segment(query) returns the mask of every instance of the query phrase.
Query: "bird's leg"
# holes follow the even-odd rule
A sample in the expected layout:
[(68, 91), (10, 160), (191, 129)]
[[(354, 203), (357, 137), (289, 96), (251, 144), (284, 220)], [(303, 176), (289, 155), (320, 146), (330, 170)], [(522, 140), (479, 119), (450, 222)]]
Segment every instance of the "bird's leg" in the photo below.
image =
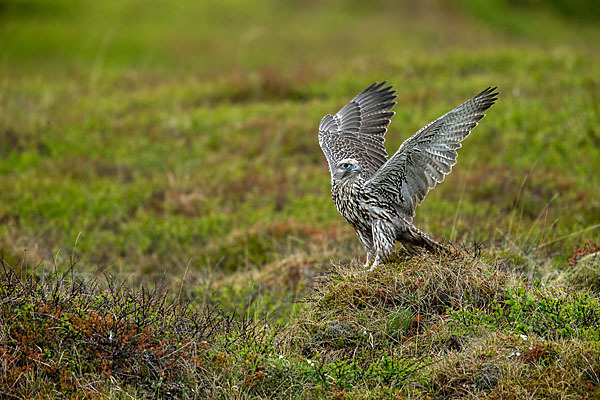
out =
[(366, 262), (363, 268), (368, 268), (371, 264), (374, 253), (375, 253), (373, 243), (371, 232), (364, 232), (356, 229), (356, 232), (360, 242), (367, 253)]
[(364, 268), (368, 268), (371, 264), (373, 256), (373, 251), (372, 249), (368, 249), (367, 252), (366, 261), (364, 265)]
[[(380, 260), (379, 254), (377, 254), (373, 263), (369, 269), (368, 272), (372, 272), (379, 264)], [(367, 265), (365, 265), (365, 268), (369, 266)]]
[(375, 260), (369, 271), (373, 271), (378, 266), (380, 262), (385, 261), (389, 256), (393, 250), (396, 238), (396, 231), (393, 224), (389, 222), (381, 220), (376, 220), (373, 224), (373, 238), (375, 250)]

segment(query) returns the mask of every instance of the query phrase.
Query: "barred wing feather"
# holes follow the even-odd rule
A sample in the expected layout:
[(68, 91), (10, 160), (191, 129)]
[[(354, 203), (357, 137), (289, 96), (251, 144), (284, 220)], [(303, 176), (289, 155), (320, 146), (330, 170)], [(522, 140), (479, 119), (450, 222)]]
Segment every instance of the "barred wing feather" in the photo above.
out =
[(362, 175), (368, 178), (374, 175), (381, 165), (387, 161), (387, 153), (384, 146), (384, 137), (391, 119), (395, 113), (389, 110), (397, 103), (393, 100), (396, 98), (395, 90), (390, 86), (385, 87), (386, 81), (379, 83), (374, 83), (359, 94), (333, 116), (327, 114), (322, 120), (319, 127), (319, 142), (328, 162), (332, 180), (335, 168), (339, 161), (348, 158), (356, 159), (361, 167)]
[(492, 106), (498, 98), (498, 93), (495, 88), (490, 87), (453, 110), (427, 125), (405, 141), (394, 155), (367, 181), (365, 185), (382, 197), (393, 203), (399, 211), (411, 220), (414, 215), (416, 206), (421, 203), (429, 191), (438, 183), (443, 181), (446, 175), (450, 173), (457, 160), (457, 149), (461, 147), (461, 143), (477, 125), (484, 116), (483, 112)]

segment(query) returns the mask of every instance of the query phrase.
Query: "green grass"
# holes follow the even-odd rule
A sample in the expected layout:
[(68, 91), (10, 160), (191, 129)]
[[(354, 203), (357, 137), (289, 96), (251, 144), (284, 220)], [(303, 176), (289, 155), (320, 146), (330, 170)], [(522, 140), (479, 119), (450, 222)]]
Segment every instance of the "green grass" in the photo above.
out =
[[(25, 248), (40, 259), (62, 249), (67, 256), (74, 247), (86, 264), (162, 271), (168, 263), (177, 265), (177, 275), (191, 258), (196, 268), (217, 263), (223, 258), (228, 270), (244, 267), (244, 258), (253, 267), (274, 259), (267, 253), (279, 254), (289, 235), (299, 236), (300, 241), (312, 240), (300, 231), (306, 227), (325, 230), (344, 226), (328, 197), (329, 181), (324, 159), (315, 141), (315, 129), (322, 114), (334, 111), (367, 83), (382, 75), (400, 86), (397, 111), (387, 139), (390, 152), (410, 133), (491, 83), (501, 86), (501, 99), (465, 144), (454, 172), (431, 194), (417, 213), (418, 223), (440, 238), (486, 240), (493, 244), (508, 243), (532, 248), (517, 251), (547, 250), (564, 258), (583, 237), (576, 233), (593, 226), (599, 214), (597, 169), (600, 165), (599, 152), (591, 151), (596, 145), (599, 116), (594, 107), (599, 86), (594, 80), (600, 69), (587, 55), (568, 53), (556, 55), (507, 49), (475, 55), (457, 51), (441, 56), (416, 55), (412, 60), (389, 60), (388, 73), (370, 69), (366, 77), (337, 76), (332, 70), (333, 82), (303, 85), (274, 71), (269, 77), (259, 75), (205, 82), (197, 79), (153, 85), (135, 80), (123, 91), (117, 81), (109, 83), (101, 95), (79, 90), (77, 81), (48, 82), (24, 77), (2, 81), (2, 103), (3, 157), (0, 161), (2, 201), (2, 243), (6, 250), (16, 256)], [(268, 79), (280, 79), (284, 94), (271, 93)], [(246, 244), (246, 237), (264, 233), (262, 244)], [(413, 68), (422, 71), (418, 79), (411, 79)], [(589, 230), (584, 237), (597, 238), (597, 231)], [(282, 232), (268, 232), (274, 224)], [(222, 253), (223, 242), (232, 254)], [(301, 99), (286, 98), (293, 93)], [(252, 249), (246, 257), (244, 247)]]
[[(282, 398), (478, 397), (527, 398), (538, 385), (542, 398), (598, 391), (598, 331), (587, 323), (594, 320), (599, 278), (596, 253), (600, 239), (600, 79), (598, 9), (593, 1), (583, 7), (564, 2), (461, 1), (454, 5), (435, 0), (416, 3), (388, 1), (362, 2), (188, 2), (0, 0), (0, 221), (0, 248), (7, 264), (38, 281), (54, 271), (70, 271), (86, 283), (105, 274), (125, 282), (133, 299), (141, 286), (161, 282), (171, 288), (170, 302), (188, 301), (199, 316), (218, 306), (216, 336), (195, 337), (196, 354), (180, 347), (186, 331), (153, 317), (142, 328), (167, 341), (153, 343), (154, 350), (178, 351), (171, 361), (181, 377), (171, 381), (180, 397), (206, 397), (208, 393), (224, 393), (222, 397), (270, 398), (280, 389)], [(347, 275), (365, 256), (354, 234), (337, 213), (331, 201), (328, 168), (315, 138), (319, 121), (326, 113), (333, 113), (373, 81), (386, 79), (398, 89), (398, 106), (385, 142), (391, 154), (410, 134), (488, 86), (499, 85), (500, 99), (464, 144), (453, 172), (417, 209), (416, 224), (436, 237), (470, 249), (464, 259), (400, 258), (365, 278)], [(16, 325), (0, 323), (0, 348), (19, 358), (28, 377), (17, 375), (1, 389), (5, 395), (51, 397), (86, 389), (89, 396), (110, 397), (164, 395), (155, 374), (166, 364), (142, 358), (138, 342), (125, 340), (111, 374), (119, 383), (112, 386), (99, 359), (64, 358), (64, 378), (28, 361), (12, 329), (57, 334), (47, 341), (32, 338), (27, 348), (48, 348), (50, 361), (57, 362), (56, 354), (80, 354), (107, 343), (85, 339), (63, 323), (90, 311), (86, 302), (104, 296), (105, 282), (91, 294), (79, 293), (63, 305), (61, 326), (38, 319), (39, 307), (54, 307), (44, 295), (44, 285), (1, 307)], [(130, 380), (120, 357), (128, 353), (139, 362), (140, 373)], [(95, 312), (120, 316), (121, 306), (100, 302)], [(255, 323), (255, 328), (226, 326), (228, 321)], [(125, 330), (142, 324), (123, 316)], [(148, 308), (170, 312), (149, 300)], [(205, 368), (190, 367), (198, 356)], [(576, 374), (573, 384), (560, 378)], [(110, 322), (99, 317), (97, 329)], [(99, 387), (84, 384), (100, 379)]]

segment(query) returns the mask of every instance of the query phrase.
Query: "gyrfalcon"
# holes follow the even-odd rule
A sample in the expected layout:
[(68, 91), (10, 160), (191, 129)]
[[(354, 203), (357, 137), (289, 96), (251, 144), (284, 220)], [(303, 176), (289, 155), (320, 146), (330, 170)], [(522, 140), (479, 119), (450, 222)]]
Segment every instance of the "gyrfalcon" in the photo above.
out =
[(403, 143), (389, 160), (384, 144), (387, 128), (394, 114), (391, 110), (395, 103), (396, 91), (384, 82), (374, 83), (359, 94), (333, 116), (328, 114), (321, 120), (318, 137), (320, 145), (327, 159), (331, 175), (332, 197), (337, 210), (354, 229), (367, 254), (366, 268), (370, 266), (370, 272), (389, 257), (397, 240), (411, 253), (421, 248), (431, 251), (444, 250), (441, 245), (417, 228), (412, 222), (416, 206), (422, 202), (427, 193), (451, 171), (457, 160), (457, 149), (484, 116), (484, 112), (496, 102), (499, 94), (496, 87), (489, 87), (471, 99), (422, 128)]

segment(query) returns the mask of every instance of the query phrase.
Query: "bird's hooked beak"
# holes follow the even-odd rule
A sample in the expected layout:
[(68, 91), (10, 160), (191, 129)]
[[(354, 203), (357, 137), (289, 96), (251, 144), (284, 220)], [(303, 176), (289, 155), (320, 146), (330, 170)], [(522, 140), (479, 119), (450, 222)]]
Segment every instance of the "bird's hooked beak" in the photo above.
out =
[(358, 164), (354, 164), (351, 169), (352, 172), (359, 174), (361, 171), (360, 166)]

